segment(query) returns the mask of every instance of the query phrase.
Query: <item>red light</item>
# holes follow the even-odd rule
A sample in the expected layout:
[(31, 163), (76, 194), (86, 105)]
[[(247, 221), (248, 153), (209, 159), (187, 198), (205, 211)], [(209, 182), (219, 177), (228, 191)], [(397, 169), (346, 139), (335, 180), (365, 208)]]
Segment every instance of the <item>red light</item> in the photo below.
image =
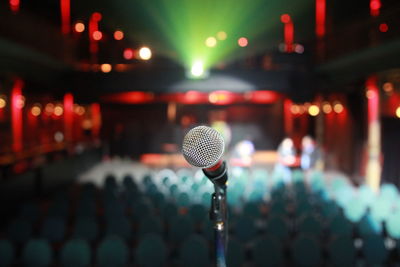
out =
[(281, 22), (284, 23), (288, 23), (292, 20), (291, 19), (290, 15), (286, 14), (282, 14), (284, 15), (281, 15)]
[(322, 38), (325, 34), (325, 30), (326, 10), (326, 0), (316, 0), (316, 26), (315, 30), (317, 37)]
[(382, 31), (384, 33), (388, 31), (389, 29), (388, 25), (386, 23), (382, 23), (379, 25), (379, 29), (381, 33)]
[(97, 12), (94, 12), (92, 15), (93, 20), (97, 21), (97, 22), (101, 20), (102, 18), (102, 17), (101, 13)]
[(114, 32), (114, 39), (117, 40), (122, 40), (124, 37), (124, 33), (122, 31), (118, 30)]
[(133, 58), (134, 57), (134, 53), (133, 49), (130, 48), (126, 48), (123, 53), (123, 57), (127, 60), (129, 60)]
[(244, 37), (240, 37), (242, 38), (239, 38), (238, 43), (239, 46), (242, 47), (246, 47), (248, 44), (248, 39)]
[(93, 34), (93, 36), (92, 36), (94, 40), (98, 41), (102, 39), (102, 32), (98, 31), (94, 31)]
[(268, 91), (264, 90), (266, 91), (254, 91), (250, 93), (250, 98), (253, 103), (266, 104), (275, 102), (278, 98), (279, 97), (278, 94), (272, 91)]
[(371, 16), (374, 16), (375, 17), (379, 15), (380, 7), (381, 9), (381, 4), (380, 0), (371, 0), (370, 3), (370, 12)]
[(19, 10), (20, 4), (20, 0), (11, 0), (9, 1), (10, 7), (10, 9), (14, 12), (18, 12)]

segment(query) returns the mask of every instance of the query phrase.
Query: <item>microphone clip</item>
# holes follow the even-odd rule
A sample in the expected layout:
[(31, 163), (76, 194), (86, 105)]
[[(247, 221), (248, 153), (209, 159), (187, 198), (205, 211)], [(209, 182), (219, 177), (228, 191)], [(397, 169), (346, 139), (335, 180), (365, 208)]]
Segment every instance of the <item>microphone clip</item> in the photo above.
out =
[(226, 163), (224, 160), (216, 170), (203, 169), (203, 172), (211, 181), (216, 186), (223, 188), (226, 186), (227, 178), (228, 180)]

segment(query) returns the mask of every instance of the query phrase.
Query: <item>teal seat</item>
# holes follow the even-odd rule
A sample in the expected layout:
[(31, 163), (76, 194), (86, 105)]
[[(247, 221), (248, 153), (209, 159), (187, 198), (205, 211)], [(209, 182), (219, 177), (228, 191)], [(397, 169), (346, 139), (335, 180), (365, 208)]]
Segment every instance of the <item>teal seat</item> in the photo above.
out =
[(322, 223), (318, 218), (313, 215), (307, 215), (300, 219), (300, 220), (297, 227), (297, 231), (302, 234), (306, 234), (316, 236), (314, 237), (319, 237), (322, 235), (323, 231)]
[(167, 257), (168, 253), (167, 252), (167, 248), (164, 242), (160, 236), (156, 234), (152, 233), (146, 235), (140, 240), (135, 252), (134, 257), (136, 261), (140, 266), (147, 267), (159, 267), (166, 266)]
[(81, 238), (88, 241), (95, 241), (98, 235), (98, 225), (95, 218), (89, 217), (78, 217), (75, 224), (73, 236), (76, 238)]
[(255, 267), (272, 266), (284, 266), (284, 257), (282, 243), (276, 239), (270, 236), (263, 236), (262, 238), (258, 239), (255, 243), (253, 251), (254, 263)]
[(4, 267), (11, 266), (14, 260), (15, 256), (15, 250), (11, 242), (5, 239), (0, 239), (0, 267)]
[(385, 246), (383, 237), (379, 235), (375, 235), (371, 234), (373, 235), (364, 236), (363, 239), (363, 243), (362, 250), (366, 263), (370, 266), (378, 266), (384, 264), (387, 259), (388, 259), (389, 253)]
[(363, 237), (371, 235), (381, 235), (383, 231), (383, 228), (381, 223), (374, 218), (369, 214), (368, 214), (363, 217), (363, 218), (357, 225), (357, 229), (359, 233), (360, 236)]
[(177, 199), (177, 203), (179, 207), (187, 207), (191, 204), (189, 194), (186, 192), (182, 192), (178, 194)]
[(367, 205), (362, 199), (357, 197), (353, 197), (344, 207), (344, 214), (351, 222), (356, 223), (360, 221), (367, 211), (368, 206)]
[(357, 254), (356, 250), (354, 246), (354, 243), (352, 238), (348, 236), (342, 236), (336, 238), (328, 244), (328, 252), (330, 261), (334, 266), (343, 267), (350, 267), (355, 265), (356, 258)]
[(258, 218), (261, 216), (261, 212), (259, 206), (259, 204), (254, 202), (249, 202), (244, 205), (242, 214), (247, 217), (254, 218)]
[(315, 266), (320, 266), (322, 258), (321, 254), (322, 250), (318, 242), (313, 238), (304, 235), (300, 235), (294, 240), (292, 247), (292, 253), (294, 262), (298, 266), (308, 266), (306, 267)]
[(51, 242), (60, 242), (64, 240), (66, 228), (64, 219), (55, 217), (49, 217), (43, 222), (41, 230), (41, 236)]
[(187, 238), (182, 245), (179, 251), (179, 257), (181, 266), (202, 267), (208, 267), (210, 263), (209, 254), (209, 249), (206, 240), (202, 237), (198, 235), (193, 235)]
[(42, 239), (31, 239), (25, 246), (23, 249), (22, 256), (22, 261), (24, 265), (24, 266), (35, 267), (41, 267), (48, 266), (51, 264), (53, 257), (51, 248), (48, 242)]
[(208, 218), (208, 213), (204, 205), (200, 204), (195, 204), (191, 206), (189, 210), (189, 214), (194, 221), (196, 223), (200, 223), (206, 218)]
[(240, 217), (237, 221), (234, 227), (235, 237), (239, 240), (246, 243), (247, 242), (251, 240), (256, 236), (257, 232), (257, 230), (255, 224), (254, 219), (247, 217)]
[(90, 265), (91, 257), (91, 253), (90, 248), (87, 242), (81, 239), (73, 239), (68, 241), (67, 241), (61, 250), (60, 261), (61, 265), (65, 267), (84, 267)]
[(28, 221), (32, 223), (35, 223), (38, 219), (40, 215), (40, 211), (39, 207), (36, 203), (28, 202), (29, 203), (24, 203), (21, 207), (18, 216), (18, 218)]
[(236, 239), (230, 238), (228, 242), (228, 247), (226, 257), (226, 262), (228, 267), (239, 267), (243, 266), (245, 259), (245, 251), (242, 244), (238, 241)]
[(32, 225), (30, 222), (23, 219), (17, 219), (15, 220), (10, 222), (8, 226), (7, 233), (8, 238), (14, 242), (19, 243), (21, 244), (26, 242), (31, 238), (32, 234)]
[(154, 216), (150, 215), (145, 217), (140, 220), (139, 226), (138, 233), (140, 237), (144, 236), (146, 234), (151, 233), (162, 234), (163, 230), (163, 226), (161, 221), (159, 217)]
[(339, 236), (352, 236), (353, 234), (353, 224), (342, 215), (338, 214), (330, 220), (328, 224), (328, 228), (330, 236), (332, 237)]
[(395, 239), (399, 239), (400, 237), (400, 212), (398, 211), (391, 213), (386, 219), (386, 228), (388, 235)]
[(193, 221), (189, 216), (185, 215), (179, 215), (172, 219), (171, 222), (169, 231), (169, 235), (170, 241), (174, 244), (179, 244), (184, 241), (187, 237), (194, 233), (194, 225)]
[(393, 199), (388, 198), (381, 194), (378, 198), (376, 198), (374, 202), (370, 204), (370, 211), (371, 215), (375, 220), (379, 222), (383, 222), (392, 212), (393, 208), (393, 204), (395, 201), (391, 200)]
[(285, 220), (281, 217), (272, 217), (267, 220), (266, 234), (273, 236), (278, 238), (279, 240), (284, 241), (288, 239), (291, 232), (291, 228), (290, 227), (286, 220)]
[(109, 236), (101, 242), (98, 247), (96, 253), (97, 262), (98, 266), (105, 267), (114, 266), (112, 267), (126, 266), (128, 259), (128, 249), (126, 245), (121, 238), (114, 236)]
[(107, 220), (106, 227), (106, 235), (114, 235), (119, 237), (125, 240), (129, 240), (132, 236), (132, 227), (130, 222), (127, 218), (123, 216), (119, 216), (119, 217), (110, 218)]
[(173, 203), (169, 202), (165, 204), (160, 211), (161, 215), (164, 220), (165, 221), (169, 223), (171, 220), (173, 218), (178, 215), (178, 207)]

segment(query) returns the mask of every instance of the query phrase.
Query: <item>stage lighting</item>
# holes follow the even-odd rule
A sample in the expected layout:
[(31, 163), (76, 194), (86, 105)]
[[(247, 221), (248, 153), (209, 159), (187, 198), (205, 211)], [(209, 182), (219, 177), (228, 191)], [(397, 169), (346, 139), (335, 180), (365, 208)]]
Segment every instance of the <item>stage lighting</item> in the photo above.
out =
[(151, 52), (150, 48), (146, 47), (141, 47), (143, 48), (140, 48), (139, 52), (139, 56), (141, 60), (149, 60), (152, 56), (152, 50)]
[(62, 115), (64, 111), (63, 112), (63, 108), (61, 104), (57, 104), (54, 109), (54, 115), (59, 116), (61, 116)]
[(316, 105), (311, 105), (308, 109), (309, 115), (313, 116), (317, 116), (320, 112), (320, 108)]
[(217, 43), (217, 41), (215, 37), (208, 37), (205, 42), (206, 46), (209, 47), (215, 47)]
[(397, 107), (396, 111), (396, 115), (399, 119), (400, 117), (400, 105), (399, 107)]
[(332, 112), (332, 107), (329, 102), (324, 102), (322, 106), (322, 109), (325, 114), (328, 114)]
[(109, 64), (102, 64), (101, 67), (101, 71), (104, 73), (108, 73), (112, 70), (112, 66)]
[(77, 33), (81, 33), (85, 30), (85, 26), (84, 23), (80, 22), (77, 22), (74, 27), (74, 28)]
[(217, 33), (217, 38), (222, 41), (227, 39), (227, 33), (223, 31), (221, 31)]
[(7, 103), (5, 97), (4, 96), (0, 96), (0, 109), (1, 109), (5, 107)]
[(40, 115), (41, 113), (41, 109), (40, 104), (36, 104), (32, 107), (31, 111), (31, 114), (36, 117)]
[(123, 31), (119, 30), (118, 30), (114, 32), (114, 39), (117, 40), (122, 40), (124, 38), (124, 34)]
[(344, 109), (343, 105), (339, 102), (337, 102), (335, 103), (333, 108), (336, 113), (341, 113)]
[(248, 39), (244, 37), (242, 37), (238, 39), (238, 45), (241, 47), (246, 47), (248, 44)]
[(103, 36), (101, 31), (94, 31), (92, 35), (93, 40), (98, 41), (100, 41), (101, 40)]
[(204, 64), (203, 62), (199, 60), (194, 63), (191, 68), (190, 73), (193, 78), (199, 78), (204, 77), (205, 74), (204, 69)]

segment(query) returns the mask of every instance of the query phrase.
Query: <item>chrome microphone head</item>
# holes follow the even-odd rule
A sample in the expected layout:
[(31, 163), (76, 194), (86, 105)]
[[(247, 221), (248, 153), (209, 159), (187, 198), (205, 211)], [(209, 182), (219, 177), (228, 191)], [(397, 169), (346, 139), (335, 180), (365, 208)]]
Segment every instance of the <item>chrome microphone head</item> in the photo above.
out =
[(184, 157), (191, 165), (202, 168), (208, 168), (214, 166), (221, 158), (223, 154), (224, 150), (224, 140), (219, 132), (218, 132), (212, 128), (205, 126), (199, 126), (192, 129), (188, 132), (184, 138), (183, 143), (182, 152)]

